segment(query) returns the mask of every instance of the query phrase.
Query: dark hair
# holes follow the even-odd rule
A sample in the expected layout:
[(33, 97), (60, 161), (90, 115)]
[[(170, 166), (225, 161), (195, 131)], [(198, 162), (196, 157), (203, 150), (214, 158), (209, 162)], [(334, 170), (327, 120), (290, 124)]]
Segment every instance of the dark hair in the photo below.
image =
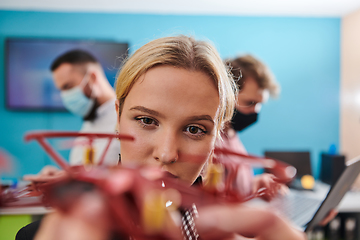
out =
[(240, 91), (243, 85), (247, 78), (253, 78), (261, 89), (265, 89), (269, 90), (271, 96), (275, 97), (279, 94), (280, 88), (269, 68), (262, 62), (254, 57), (250, 55), (245, 55), (240, 57), (233, 59), (226, 60), (225, 63), (229, 68), (238, 87)]
[(57, 57), (52, 63), (50, 69), (52, 72), (55, 71), (58, 67), (64, 63), (75, 64), (76, 64), (97, 63), (99, 63), (98, 62), (94, 56), (87, 52), (82, 50), (76, 49), (77, 50), (72, 50), (65, 53)]

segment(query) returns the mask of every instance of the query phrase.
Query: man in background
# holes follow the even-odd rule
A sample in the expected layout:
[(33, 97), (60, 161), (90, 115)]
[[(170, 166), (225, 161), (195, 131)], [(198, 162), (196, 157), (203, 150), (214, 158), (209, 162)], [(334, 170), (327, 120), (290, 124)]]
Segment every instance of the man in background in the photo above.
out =
[(250, 55), (245, 55), (234, 59), (226, 61), (226, 65), (228, 65), (239, 89), (235, 111), (235, 113), (230, 126), (225, 133), (229, 139), (236, 138), (238, 140), (238, 150), (245, 154), (246, 152), (245, 148), (236, 135), (236, 131), (242, 131), (256, 122), (263, 103), (267, 102), (269, 96), (273, 97), (277, 97), (280, 91), (280, 88), (269, 68), (263, 63), (261, 61)]
[[(236, 104), (235, 111), (232, 121), (224, 128), (221, 134), (222, 139), (217, 141), (216, 146), (243, 154), (248, 154), (245, 148), (237, 135), (237, 131), (242, 131), (257, 121), (258, 115), (260, 111), (262, 104), (266, 102), (270, 95), (274, 97), (278, 95), (279, 87), (274, 77), (268, 68), (259, 60), (250, 55), (245, 55), (237, 58), (225, 61), (225, 62), (237, 84), (239, 91)], [(253, 176), (253, 171), (250, 165), (244, 163), (239, 167), (236, 184), (239, 192), (245, 197), (255, 193), (262, 188), (273, 189), (276, 191), (268, 191), (263, 195), (263, 199), (270, 200), (276, 195), (278, 191), (285, 191), (286, 187), (276, 181), (274, 175), (268, 173)], [(228, 156), (229, 160), (239, 161), (232, 156)]]
[[(56, 87), (61, 91), (61, 96), (64, 106), (73, 114), (79, 116), (84, 119), (80, 132), (88, 132), (115, 133), (116, 121), (115, 101), (116, 97), (115, 91), (109, 83), (99, 62), (90, 54), (82, 50), (73, 50), (63, 54), (55, 59), (51, 65), (51, 69)], [(84, 139), (77, 138), (71, 151), (69, 159), (71, 165), (76, 165), (85, 164), (85, 154)], [(118, 163), (118, 155), (120, 152), (119, 142), (113, 140), (108, 150), (104, 160), (106, 165), (114, 165)], [(94, 162), (97, 162), (106, 146), (108, 140), (94, 140), (95, 157)]]
[[(236, 152), (247, 154), (247, 152), (236, 133), (238, 131), (242, 131), (256, 122), (263, 103), (267, 102), (269, 97), (277, 97), (280, 91), (280, 87), (270, 69), (263, 62), (250, 55), (245, 55), (234, 59), (228, 60), (225, 63), (229, 68), (236, 82), (239, 89), (235, 111), (232, 121), (222, 132), (223, 141), (216, 143), (220, 146)], [(251, 173), (251, 168), (245, 164), (239, 171), (241, 178), (238, 182), (240, 191), (244, 192), (248, 191), (253, 192), (264, 187), (268, 188), (272, 186), (276, 188), (281, 192), (284, 185), (278, 185), (272, 174), (262, 174), (255, 176), (252, 180)], [(332, 209), (328, 214), (318, 225), (325, 226), (338, 214), (338, 210)], [(266, 194), (262, 197), (266, 200), (271, 200), (277, 193), (277, 191), (264, 193)], [(249, 185), (252, 186), (249, 190)]]

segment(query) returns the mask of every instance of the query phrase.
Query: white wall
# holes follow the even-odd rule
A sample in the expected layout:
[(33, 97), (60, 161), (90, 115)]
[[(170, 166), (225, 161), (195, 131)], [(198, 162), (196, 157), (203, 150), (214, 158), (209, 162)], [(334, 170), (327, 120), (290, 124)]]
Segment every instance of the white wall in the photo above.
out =
[[(340, 144), (341, 152), (346, 155), (348, 160), (359, 155), (360, 155), (360, 8), (359, 10), (342, 18), (341, 35), (341, 80), (340, 87), (341, 85), (340, 96), (341, 100), (340, 107)], [(356, 181), (356, 186), (360, 186), (360, 177)]]
[(341, 57), (341, 89), (340, 93), (341, 99), (340, 136), (341, 151), (347, 155), (348, 159), (360, 155), (360, 8), (358, 11), (346, 16), (342, 20)]

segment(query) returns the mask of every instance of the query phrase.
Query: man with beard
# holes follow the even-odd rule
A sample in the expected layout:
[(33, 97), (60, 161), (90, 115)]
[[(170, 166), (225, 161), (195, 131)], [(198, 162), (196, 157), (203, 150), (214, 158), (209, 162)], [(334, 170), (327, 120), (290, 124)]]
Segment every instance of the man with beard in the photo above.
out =
[[(99, 62), (90, 54), (82, 50), (73, 50), (63, 54), (55, 59), (51, 65), (51, 69), (56, 87), (61, 91), (61, 96), (64, 106), (73, 114), (81, 117), (84, 121), (82, 126), (80, 132), (93, 132), (114, 133), (116, 125), (116, 119), (115, 104), (116, 94), (112, 87), (109, 83)], [(69, 160), (72, 165), (86, 164), (85, 159), (86, 144), (83, 139), (77, 138), (71, 151)], [(117, 157), (120, 152), (119, 142), (113, 141), (110, 146), (105, 157), (105, 164), (110, 165), (117, 164), (118, 160)], [(97, 162), (106, 146), (107, 140), (96, 140), (94, 143), (95, 158), (93, 160)]]

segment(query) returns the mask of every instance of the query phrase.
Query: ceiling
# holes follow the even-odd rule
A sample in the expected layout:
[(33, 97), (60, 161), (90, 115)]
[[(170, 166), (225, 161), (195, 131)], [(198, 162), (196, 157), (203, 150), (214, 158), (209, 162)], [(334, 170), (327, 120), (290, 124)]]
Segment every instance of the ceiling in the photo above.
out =
[(152, 0), (58, 0), (0, 0), (0, 9), (4, 10), (45, 11), (78, 12), (100, 12), (123, 13), (142, 13), (165, 14), (221, 15), (232, 15), (271, 16), (292, 16), (315, 17), (341, 17), (360, 9), (360, 0), (246, 0)]

